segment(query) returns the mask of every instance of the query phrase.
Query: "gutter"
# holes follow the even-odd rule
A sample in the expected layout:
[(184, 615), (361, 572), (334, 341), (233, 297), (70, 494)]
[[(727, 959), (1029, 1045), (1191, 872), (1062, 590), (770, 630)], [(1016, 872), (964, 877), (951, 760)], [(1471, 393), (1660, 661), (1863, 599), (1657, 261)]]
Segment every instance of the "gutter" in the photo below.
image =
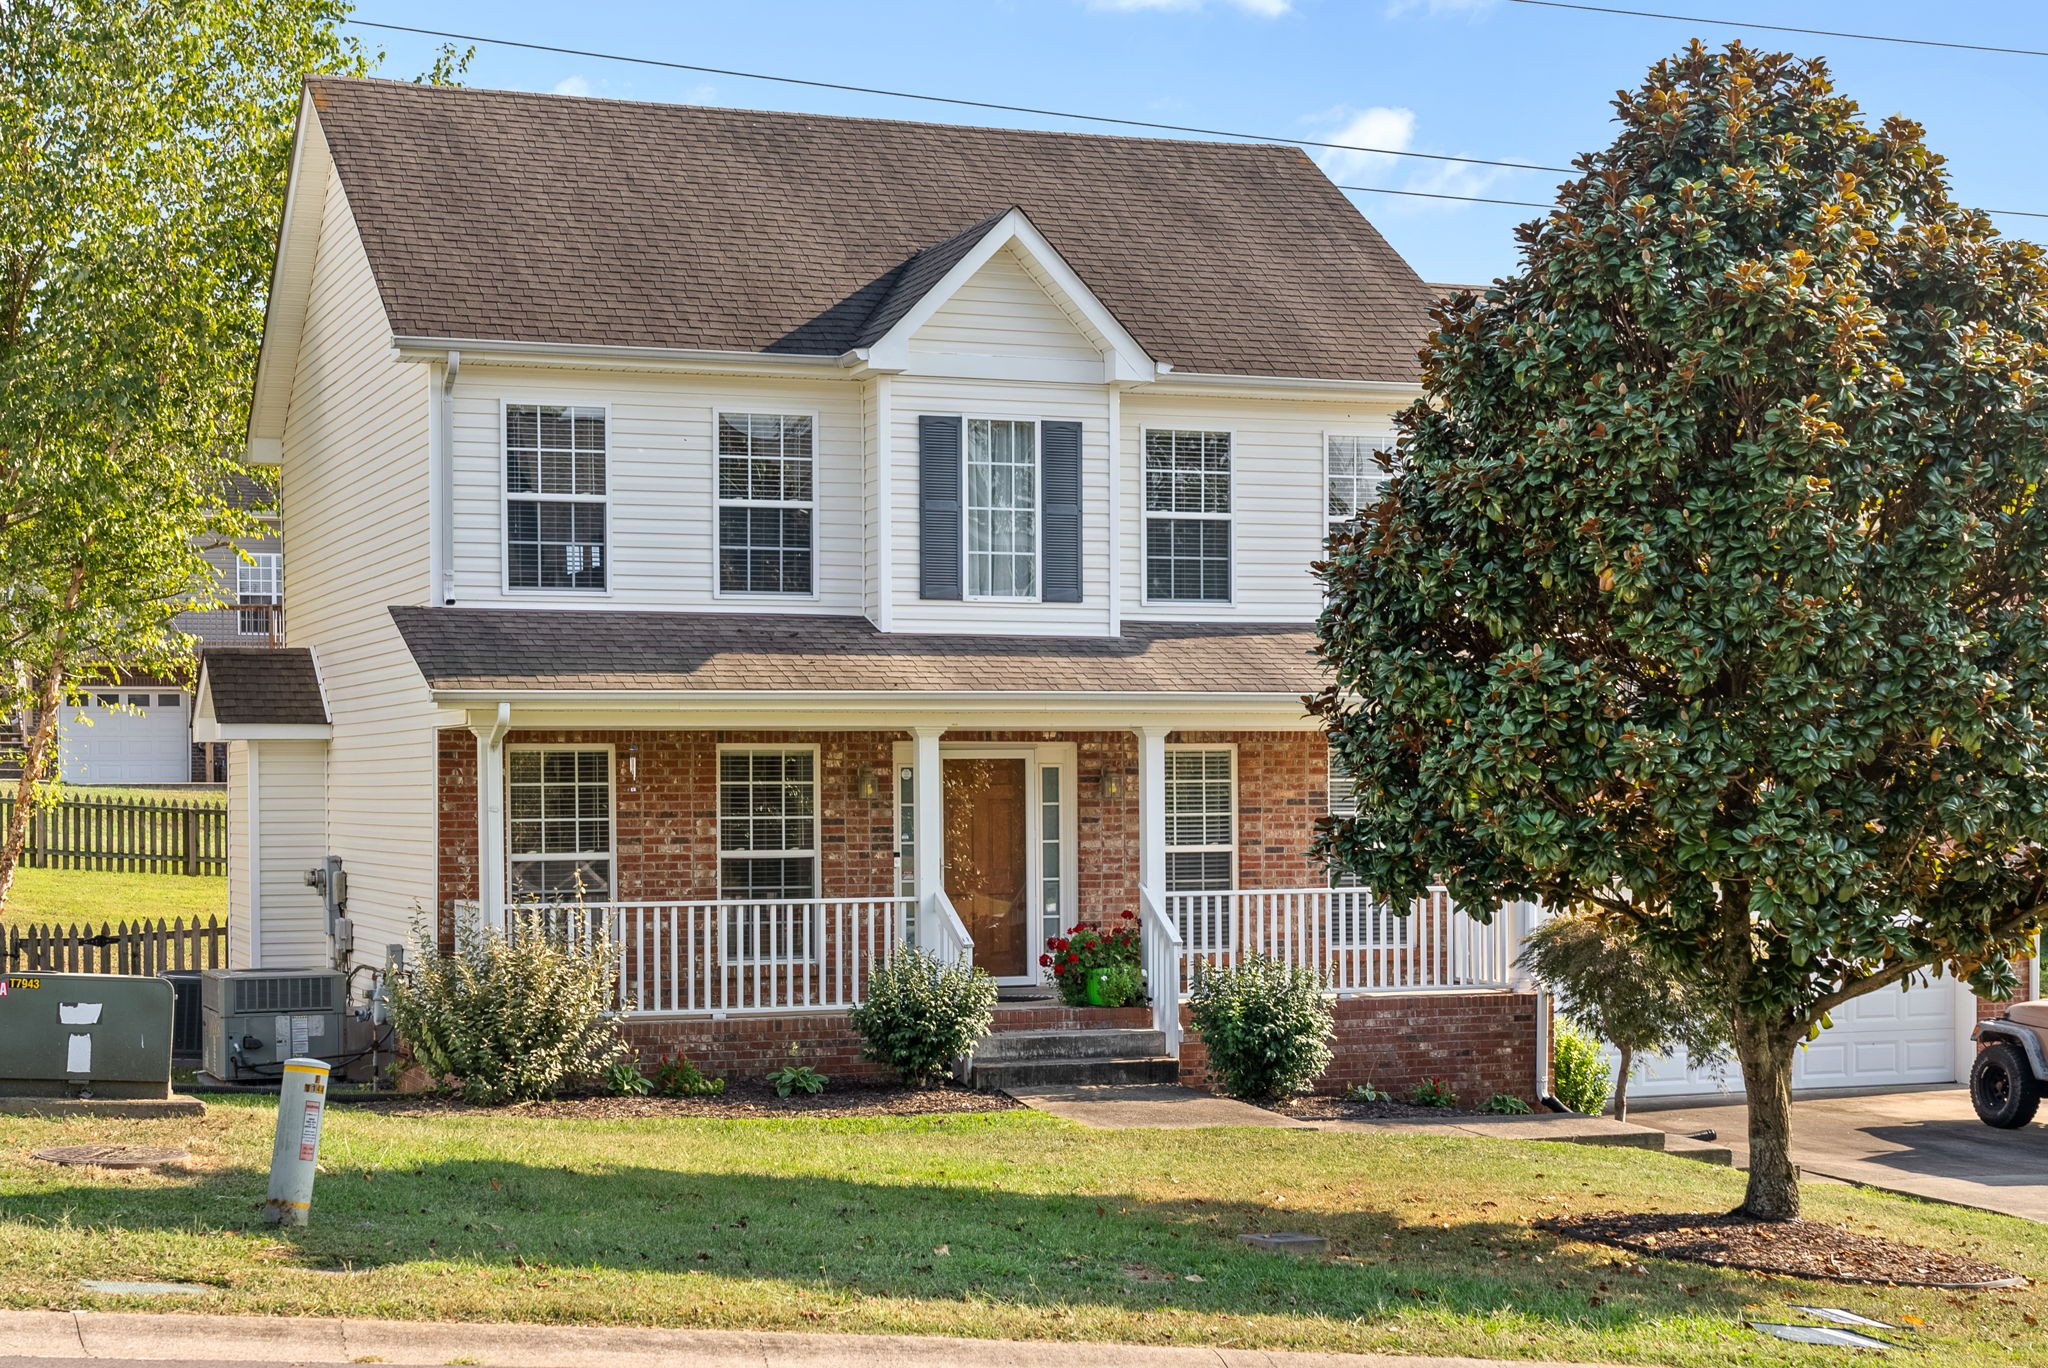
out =
[(453, 351), (465, 351), (471, 364), (605, 366), (630, 365), (703, 370), (736, 370), (759, 373), (814, 376), (845, 371), (860, 363), (850, 355), (777, 354), (708, 349), (407, 336), (394, 336), (391, 343), (400, 361), (437, 362)]

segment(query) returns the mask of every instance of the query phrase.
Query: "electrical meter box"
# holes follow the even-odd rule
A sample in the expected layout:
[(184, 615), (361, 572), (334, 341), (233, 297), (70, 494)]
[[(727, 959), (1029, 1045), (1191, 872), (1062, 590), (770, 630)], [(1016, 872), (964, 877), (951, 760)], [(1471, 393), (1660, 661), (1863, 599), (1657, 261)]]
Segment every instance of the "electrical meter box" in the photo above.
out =
[(119, 975), (10, 972), (0, 977), (0, 1095), (124, 1099), (169, 1099), (174, 1001), (173, 985), (159, 978)]
[(201, 975), (202, 1071), (223, 1082), (277, 1081), (284, 1061), (298, 1056), (334, 1060), (342, 1053), (343, 1012), (346, 1006), (345, 974), (330, 970), (288, 971), (284, 970), (208, 970)]

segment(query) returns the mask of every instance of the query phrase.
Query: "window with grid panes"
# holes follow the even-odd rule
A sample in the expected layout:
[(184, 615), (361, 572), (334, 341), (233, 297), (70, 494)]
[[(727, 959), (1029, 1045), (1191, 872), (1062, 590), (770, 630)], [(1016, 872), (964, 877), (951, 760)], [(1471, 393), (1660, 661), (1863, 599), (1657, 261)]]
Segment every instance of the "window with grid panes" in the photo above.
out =
[(1327, 438), (1326, 471), (1328, 532), (1333, 535), (1347, 522), (1376, 503), (1391, 476), (1381, 466), (1373, 454), (1390, 446), (1392, 439), (1347, 435), (1331, 435)]
[(602, 590), (606, 588), (607, 447), (606, 418), (603, 408), (509, 403), (504, 412), (506, 492), (507, 584), (513, 590)]
[(1234, 779), (1234, 752), (1227, 748), (1187, 748), (1167, 750), (1165, 807), (1167, 891), (1171, 892), (1228, 890), (1234, 886), (1236, 841)]
[(1229, 433), (1185, 430), (1147, 430), (1144, 435), (1145, 596), (1148, 600), (1227, 602), (1231, 597), (1232, 440)]
[(236, 569), (238, 609), (237, 630), (239, 635), (270, 635), (273, 631), (272, 619), (275, 605), (281, 604), (281, 554), (274, 552), (249, 552), (247, 560), (237, 559)]
[(1039, 541), (1037, 439), (1035, 422), (969, 418), (965, 425), (967, 594), (971, 597), (1002, 598), (1036, 598)]
[(811, 594), (814, 586), (815, 424), (809, 416), (722, 412), (718, 417), (718, 561), (721, 593)]
[(506, 751), (508, 831), (508, 889), (514, 902), (609, 901), (613, 887), (611, 752), (603, 749), (555, 748), (513, 748)]
[(774, 750), (728, 749), (719, 754), (719, 813), (720, 897), (729, 900), (777, 901), (810, 899), (817, 896), (816, 791), (815, 754), (807, 749)]
[[(1337, 947), (1376, 948), (1398, 947), (1407, 944), (1407, 919), (1395, 916), (1390, 908), (1372, 897), (1355, 874), (1332, 867), (1330, 874), (1331, 887), (1339, 891), (1332, 897), (1331, 940)], [(1334, 746), (1329, 750), (1328, 810), (1332, 817), (1347, 818), (1357, 815), (1356, 781), (1344, 766)]]

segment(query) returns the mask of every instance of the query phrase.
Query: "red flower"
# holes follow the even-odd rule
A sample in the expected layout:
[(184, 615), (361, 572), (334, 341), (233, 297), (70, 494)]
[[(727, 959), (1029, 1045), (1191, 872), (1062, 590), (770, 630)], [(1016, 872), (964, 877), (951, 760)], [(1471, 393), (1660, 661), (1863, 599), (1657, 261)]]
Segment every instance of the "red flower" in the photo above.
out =
[(1135, 914), (1133, 911), (1126, 909), (1120, 915), (1122, 920), (1135, 920)]
[(1052, 965), (1052, 960), (1050, 954), (1042, 954), (1038, 959), (1039, 964), (1043, 967)]

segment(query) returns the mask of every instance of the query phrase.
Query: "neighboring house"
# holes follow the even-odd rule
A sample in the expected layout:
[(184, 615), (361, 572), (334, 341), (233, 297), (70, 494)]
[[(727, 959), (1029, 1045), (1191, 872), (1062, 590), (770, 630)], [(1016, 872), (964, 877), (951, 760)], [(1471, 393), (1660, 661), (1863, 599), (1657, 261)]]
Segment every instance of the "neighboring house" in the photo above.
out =
[[(607, 923), (620, 941), (635, 1037), (719, 1068), (752, 1068), (797, 1042), (830, 1072), (856, 1070), (843, 1015), (873, 957), (907, 941), (974, 960), (1004, 984), (1003, 1029), (1148, 1020), (1046, 1006), (1037, 956), (1049, 932), (1137, 912), (1154, 988), (1181, 989), (1197, 966), (1261, 947), (1331, 972), (1342, 995), (1335, 1083), (1448, 1075), (1470, 1092), (1535, 1090), (1540, 1013), (1509, 965), (1519, 908), (1482, 928), (1437, 896), (1404, 921), (1331, 881), (1307, 851), (1331, 797), (1326, 745), (1301, 701), (1325, 682), (1314, 659), (1315, 561), (1332, 521), (1372, 498), (1394, 411), (1414, 398), (1431, 291), (1298, 149), (1101, 137), (603, 101), (322, 78), (308, 82), (252, 411), (250, 459), (279, 467), (290, 544), (288, 649), (207, 653), (198, 735), (229, 743), (236, 964), (378, 966), (419, 916), (446, 942), (524, 902)], [(304, 872), (332, 854), (349, 874), (347, 920), (332, 936)], [(1158, 1047), (1200, 1061), (1165, 990), (1157, 994)]]
[[(94, 684), (60, 711), (57, 770), (66, 783), (78, 785), (226, 784), (227, 744), (193, 740), (193, 696), (187, 684), (136, 674), (115, 684)], [(203, 551), (222, 596), (236, 606), (184, 612), (174, 620), (174, 630), (194, 636), (200, 651), (216, 646), (274, 646), (282, 644), (282, 548), (279, 521), (272, 493), (256, 480), (239, 476), (228, 494), (235, 507), (257, 514), (263, 531)]]

